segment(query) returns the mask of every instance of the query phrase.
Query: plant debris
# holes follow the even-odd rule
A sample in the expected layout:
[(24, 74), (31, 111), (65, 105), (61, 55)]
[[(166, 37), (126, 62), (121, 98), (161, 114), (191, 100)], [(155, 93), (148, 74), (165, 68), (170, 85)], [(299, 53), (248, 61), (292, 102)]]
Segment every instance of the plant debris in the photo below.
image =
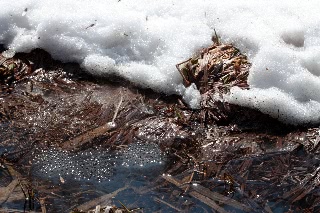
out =
[(31, 64), (28, 60), (20, 59), (15, 57), (15, 52), (12, 50), (7, 50), (1, 53), (0, 56), (0, 85), (1, 85), (0, 89), (0, 93), (3, 92), (8, 92), (12, 91), (14, 83), (20, 80), (23, 80), (23, 78), (30, 74), (31, 74), (32, 70)]
[[(221, 96), (229, 91), (232, 86), (238, 86), (248, 90), (247, 78), (251, 64), (246, 57), (231, 45), (222, 44), (217, 40), (211, 47), (203, 49), (197, 56), (177, 65), (187, 87), (193, 82), (202, 93), (201, 109), (197, 110), (188, 109), (176, 96), (164, 96), (148, 90), (141, 90), (121, 79), (116, 78), (111, 82), (95, 78), (85, 73), (75, 64), (64, 64), (54, 60), (43, 50), (35, 50), (27, 54), (4, 52), (0, 59), (0, 83), (1, 87), (0, 110), (0, 199), (1, 211), (24, 212), (23, 208), (37, 212), (142, 212), (155, 211), (146, 205), (154, 205), (169, 211), (206, 211), (213, 209), (217, 212), (272, 212), (278, 210), (285, 212), (318, 212), (320, 207), (319, 184), (319, 175), (320, 131), (318, 127), (293, 127), (285, 125), (257, 111), (227, 104), (221, 100)], [(64, 173), (85, 174), (85, 178), (89, 179), (103, 170), (107, 164), (95, 155), (106, 152), (121, 154), (127, 167), (120, 169), (118, 164), (112, 164), (128, 181), (123, 185), (107, 192), (99, 188), (89, 188), (84, 181), (80, 187)], [(145, 181), (153, 172), (151, 167), (146, 167), (145, 177), (137, 165), (164, 159), (165, 154), (167, 159), (163, 169), (165, 174), (140, 185), (133, 185), (129, 179), (134, 177), (132, 170), (137, 169)], [(56, 178), (49, 181), (36, 176), (35, 171), (38, 167), (44, 173), (52, 174)], [(36, 163), (39, 158), (50, 161), (50, 166), (46, 167)], [(136, 200), (140, 197), (149, 198), (152, 204), (140, 203)], [(132, 201), (126, 199), (126, 193), (131, 193)], [(21, 202), (21, 209), (12, 204)], [(79, 156), (84, 153), (91, 153), (85, 157)]]
[(248, 88), (247, 79), (251, 65), (248, 61), (247, 57), (240, 52), (237, 48), (230, 44), (229, 45), (214, 43), (213, 45), (200, 51), (199, 55), (197, 55), (183, 62), (176, 65), (177, 68), (183, 78), (184, 84), (186, 86), (190, 86), (193, 82), (202, 94), (203, 94), (209, 91), (212, 93), (217, 92), (226, 94), (229, 91), (231, 87), (236, 86), (244, 88)]
[(199, 122), (206, 124), (214, 122), (225, 122), (229, 119), (229, 115), (231, 111), (229, 104), (223, 101), (223, 95), (228, 93), (233, 86), (237, 86), (243, 89), (248, 89), (247, 79), (251, 65), (246, 56), (241, 54), (240, 50), (229, 44), (220, 44), (217, 38), (213, 45), (207, 48), (202, 49), (198, 54), (187, 60), (176, 65), (177, 68), (183, 79), (184, 85), (187, 87), (194, 83), (202, 95), (202, 99), (200, 105), (201, 111), (200, 109), (201, 121)]

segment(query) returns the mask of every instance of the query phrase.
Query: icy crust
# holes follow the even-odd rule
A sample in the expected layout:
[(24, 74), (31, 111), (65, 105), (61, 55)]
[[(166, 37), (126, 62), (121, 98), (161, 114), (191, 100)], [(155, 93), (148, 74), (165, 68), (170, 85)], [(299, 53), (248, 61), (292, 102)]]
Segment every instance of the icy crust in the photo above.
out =
[[(79, 63), (90, 72), (98, 76), (119, 75), (143, 87), (147, 87), (169, 94), (181, 94), (192, 108), (199, 107), (200, 94), (193, 86), (187, 90), (181, 84), (182, 80), (180, 74), (176, 71), (175, 64), (187, 59), (200, 48), (209, 46), (214, 28), (225, 43), (232, 43), (250, 58), (253, 65), (249, 78), (250, 90), (244, 91), (234, 88), (226, 100), (232, 103), (256, 108), (287, 123), (299, 124), (319, 122), (319, 96), (318, 98), (320, 67), (320, 19), (318, 13), (320, 6), (318, 0), (300, 1), (285, 0), (281, 1), (272, 0), (266, 1), (244, 0), (219, 1), (215, 0), (187, 0), (183, 1), (173, 0), (154, 1), (140, 0), (134, 1), (120, 0), (80, 0), (49, 0), (45, 1), (27, 0), (19, 0), (11, 2), (0, 1), (0, 42), (17, 51), (27, 52), (34, 48), (43, 48), (52, 54), (54, 58), (64, 61), (74, 61)], [(265, 102), (270, 99), (270, 104)]]

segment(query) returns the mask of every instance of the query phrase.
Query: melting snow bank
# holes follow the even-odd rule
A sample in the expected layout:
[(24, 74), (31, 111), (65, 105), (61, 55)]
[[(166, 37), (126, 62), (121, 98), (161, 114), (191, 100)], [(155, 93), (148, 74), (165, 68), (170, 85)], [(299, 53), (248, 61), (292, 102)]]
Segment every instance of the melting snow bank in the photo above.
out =
[[(264, 113), (268, 114), (286, 123), (295, 124), (316, 124), (320, 122), (320, 95), (318, 91), (320, 88), (320, 23), (318, 20), (318, 28), (312, 28), (306, 29), (304, 33), (304, 39), (302, 38), (293, 45), (289, 45), (284, 42), (281, 45), (274, 42), (274, 46), (265, 45), (260, 48), (253, 60), (253, 66), (249, 76), (248, 82), (251, 88), (250, 90), (244, 91), (238, 88), (231, 88), (231, 94), (225, 99), (232, 103), (257, 109)], [(293, 39), (298, 39), (301, 32), (291, 35)], [(313, 34), (309, 31), (315, 32), (315, 29), (317, 29), (317, 33)], [(305, 47), (298, 47), (303, 43)], [(317, 34), (318, 38), (313, 37)]]
[(225, 42), (232, 42), (250, 57), (253, 65), (249, 78), (251, 90), (245, 91), (234, 88), (226, 99), (232, 103), (256, 108), (285, 122), (296, 124), (317, 123), (320, 119), (320, 96), (318, 92), (320, 85), (320, 19), (318, 13), (320, 6), (317, 0), (303, 1), (275, 1), (233, 0), (222, 2), (218, 0), (170, 0), (156, 1), (98, 0), (93, 2), (88, 0), (49, 0), (45, 1), (27, 0), (17, 0), (9, 4), (5, 1), (0, 1), (0, 42), (17, 51), (27, 52), (34, 48), (43, 48), (52, 54), (54, 58), (64, 61), (74, 61), (79, 63), (90, 72), (99, 76), (119, 75), (143, 87), (147, 87), (169, 94), (181, 94), (191, 107), (198, 107), (201, 94), (193, 87), (187, 89), (182, 86), (180, 74), (176, 71), (175, 64), (189, 57), (200, 48), (209, 45), (214, 27)]

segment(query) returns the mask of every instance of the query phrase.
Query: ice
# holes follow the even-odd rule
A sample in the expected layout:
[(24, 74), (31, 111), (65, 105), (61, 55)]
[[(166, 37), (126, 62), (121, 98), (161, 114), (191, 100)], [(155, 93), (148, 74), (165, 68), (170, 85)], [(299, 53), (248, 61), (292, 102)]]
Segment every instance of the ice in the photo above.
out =
[(182, 79), (174, 65), (187, 59), (198, 50), (210, 44), (214, 28), (223, 41), (232, 43), (248, 55), (253, 65), (249, 78), (250, 91), (245, 91), (234, 88), (231, 94), (224, 98), (229, 102), (258, 109), (285, 122), (294, 124), (319, 123), (319, 116), (320, 58), (320, 3), (315, 0), (279, 1), (231, 0), (227, 1), (209, 0), (169, 0), (155, 1), (139, 0), (135, 1), (119, 0), (48, 0), (44, 1), (26, 0), (7, 1), (3, 0), (0, 3), (0, 42), (15, 51), (27, 52), (35, 48), (43, 48), (52, 54), (54, 58), (67, 62), (72, 61), (80, 63), (86, 70), (98, 76), (119, 75), (140, 86), (169, 94), (180, 94), (191, 107), (195, 108), (199, 106), (199, 92), (193, 87), (187, 89), (182, 86)]

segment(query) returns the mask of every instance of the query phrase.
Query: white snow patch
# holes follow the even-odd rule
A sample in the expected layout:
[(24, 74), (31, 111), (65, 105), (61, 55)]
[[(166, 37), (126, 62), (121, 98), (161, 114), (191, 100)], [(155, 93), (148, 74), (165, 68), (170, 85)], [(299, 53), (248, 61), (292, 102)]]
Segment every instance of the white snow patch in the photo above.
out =
[(175, 68), (176, 64), (190, 57), (195, 51), (210, 44), (214, 28), (225, 42), (231, 42), (249, 56), (253, 65), (249, 78), (250, 90), (243, 91), (235, 88), (226, 99), (233, 103), (256, 108), (285, 122), (297, 124), (320, 122), (319, 118), (320, 58), (320, 3), (316, 0), (285, 0), (281, 1), (273, 0), (231, 0), (227, 1), (213, 0), (167, 0), (157, 1), (139, 0), (133, 1), (119, 0), (48, 0), (44, 1), (30, 0), (18, 0), (9, 2), (2, 0), (0, 4), (0, 42), (13, 50), (27, 52), (35, 48), (43, 48), (52, 54), (54, 58), (67, 62), (74, 61), (79, 63), (90, 72), (99, 76), (119, 75), (143, 87), (147, 87), (169, 94), (181, 94), (191, 107), (199, 106), (199, 94), (194, 88), (182, 89), (182, 78)]

